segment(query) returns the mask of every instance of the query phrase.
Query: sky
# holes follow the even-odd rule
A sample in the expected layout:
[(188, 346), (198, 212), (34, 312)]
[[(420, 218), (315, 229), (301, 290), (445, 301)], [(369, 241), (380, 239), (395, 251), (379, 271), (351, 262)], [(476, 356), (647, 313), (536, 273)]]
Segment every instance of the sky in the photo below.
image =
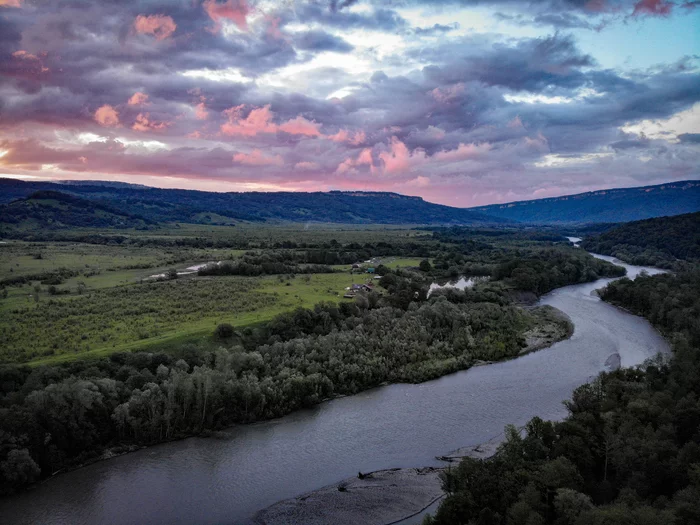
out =
[(225, 191), (388, 191), (420, 196), (429, 201), (461, 207), (562, 195), (611, 187), (629, 187), (700, 178), (700, 2), (685, 0), (277, 0), (0, 0), (0, 176), (32, 180), (114, 180), (162, 187)]

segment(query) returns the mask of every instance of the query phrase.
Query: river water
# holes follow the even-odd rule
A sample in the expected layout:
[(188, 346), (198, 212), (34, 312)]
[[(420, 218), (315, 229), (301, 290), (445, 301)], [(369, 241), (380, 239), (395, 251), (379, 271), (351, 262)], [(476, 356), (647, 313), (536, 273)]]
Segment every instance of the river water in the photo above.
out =
[[(0, 501), (0, 524), (153, 524), (246, 524), (254, 513), (276, 502), (333, 483), (357, 473), (395, 467), (440, 465), (435, 458), (461, 447), (479, 444), (501, 433), (506, 424), (522, 425), (535, 415), (554, 420), (566, 415), (561, 401), (569, 397), (573, 389), (599, 374), (610, 356), (619, 353), (622, 366), (636, 365), (659, 352), (669, 352), (667, 342), (644, 320), (604, 303), (591, 292), (611, 281), (603, 278), (597, 282), (560, 288), (543, 297), (539, 303), (555, 306), (569, 315), (576, 327), (572, 337), (547, 349), (505, 362), (478, 367), (418, 385), (392, 385), (331, 401), (274, 421), (234, 427), (214, 438), (192, 438), (145, 449), (54, 477), (34, 490)], [(631, 278), (643, 270), (653, 274), (661, 270), (625, 265)]]

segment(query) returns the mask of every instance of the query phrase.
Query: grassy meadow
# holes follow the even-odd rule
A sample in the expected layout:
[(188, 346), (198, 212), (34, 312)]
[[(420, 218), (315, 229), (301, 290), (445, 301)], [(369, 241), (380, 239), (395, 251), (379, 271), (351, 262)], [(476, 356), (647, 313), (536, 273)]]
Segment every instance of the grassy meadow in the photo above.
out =
[[(244, 234), (254, 243), (265, 246), (291, 239), (297, 242), (358, 242), (369, 238), (376, 242), (421, 237), (423, 232), (404, 228), (310, 227), (291, 226), (265, 227), (256, 226), (218, 227), (179, 225), (173, 228), (144, 232), (135, 230), (129, 242), (118, 244), (91, 244), (76, 242), (36, 242), (10, 241), (0, 245), (0, 282), (3, 296), (0, 300), (0, 362), (40, 364), (49, 364), (87, 357), (104, 356), (114, 352), (140, 350), (178, 351), (185, 345), (215, 346), (221, 343), (211, 335), (218, 324), (229, 323), (240, 329), (270, 320), (277, 314), (299, 307), (310, 307), (322, 301), (342, 301), (345, 288), (353, 283), (364, 283), (370, 276), (363, 274), (349, 274), (350, 265), (334, 265), (334, 273), (248, 277), (181, 275), (175, 280), (158, 280), (151, 278), (171, 268), (181, 272), (198, 263), (239, 258), (246, 250), (232, 248), (177, 246), (143, 242), (155, 239), (204, 239), (212, 245), (235, 245), (237, 236)], [(421, 259), (388, 257), (380, 260), (390, 268), (417, 266)], [(48, 272), (65, 272), (59, 284), (51, 285), (42, 280)], [(27, 282), (6, 283), (22, 276)]]

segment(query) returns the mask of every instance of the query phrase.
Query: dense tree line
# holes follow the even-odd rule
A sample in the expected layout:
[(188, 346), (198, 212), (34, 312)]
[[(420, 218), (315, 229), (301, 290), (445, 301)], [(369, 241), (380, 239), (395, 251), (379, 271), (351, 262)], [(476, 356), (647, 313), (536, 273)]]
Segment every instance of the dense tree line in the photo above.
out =
[[(0, 484), (4, 492), (70, 464), (98, 454), (106, 446), (121, 443), (147, 444), (224, 426), (279, 416), (299, 408), (310, 406), (337, 394), (352, 394), (388, 381), (421, 381), (467, 367), (477, 360), (495, 360), (517, 355), (524, 343), (522, 333), (534, 323), (532, 317), (520, 308), (489, 303), (452, 303), (443, 296), (422, 304), (414, 303), (407, 310), (381, 305), (375, 296), (341, 308), (336, 305), (321, 305), (313, 311), (300, 310), (280, 317), (265, 329), (266, 342), (249, 351), (239, 347), (177, 358), (163, 354), (130, 353), (113, 355), (108, 359), (80, 362), (60, 367), (3, 367), (0, 371), (2, 406), (0, 410), (0, 449), (1, 453)], [(26, 472), (18, 479), (16, 471)]]
[(689, 265), (679, 260), (700, 262), (700, 212), (668, 217), (663, 217), (624, 224), (596, 236), (587, 237), (582, 243), (583, 247), (590, 251), (615, 256), (632, 264), (649, 265), (660, 267), (681, 269)]
[(588, 253), (565, 251), (554, 249), (544, 249), (536, 253), (519, 258), (497, 265), (493, 273), (494, 280), (505, 280), (519, 290), (532, 291), (540, 295), (567, 284), (589, 282), (602, 277), (619, 277), (625, 275), (625, 269), (591, 257)]
[(245, 259), (208, 264), (198, 270), (198, 275), (203, 276), (222, 276), (229, 275), (252, 276), (284, 274), (307, 274), (332, 273), (335, 271), (332, 267), (325, 265), (312, 264), (308, 265), (294, 265), (285, 263), (280, 261), (268, 260), (264, 258), (254, 258), (260, 262), (254, 263)]
[(593, 382), (577, 389), (566, 403), (569, 414), (563, 421), (554, 423), (535, 418), (526, 425), (524, 437), (511, 426), (506, 441), (492, 460), (466, 459), (443, 475), (443, 486), (448, 495), (434, 516), (425, 519), (425, 525), (541, 525), (682, 525), (700, 522), (700, 271), (679, 275), (640, 276), (634, 281), (623, 279), (610, 284), (602, 293), (603, 298), (648, 318), (673, 342), (674, 356), (672, 360), (656, 359), (637, 369), (625, 369), (603, 374)]

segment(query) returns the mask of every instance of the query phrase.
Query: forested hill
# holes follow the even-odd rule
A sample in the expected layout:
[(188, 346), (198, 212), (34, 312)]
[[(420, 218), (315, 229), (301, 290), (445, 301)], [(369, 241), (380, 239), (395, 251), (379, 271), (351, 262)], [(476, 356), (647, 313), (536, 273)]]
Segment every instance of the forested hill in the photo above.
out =
[(109, 206), (59, 192), (46, 190), (36, 192), (24, 199), (19, 199), (8, 204), (0, 205), (0, 231), (33, 231), (71, 227), (138, 228), (147, 226), (151, 221), (134, 216)]
[(657, 217), (675, 215), (700, 211), (700, 181), (682, 181), (653, 186), (610, 189), (552, 198), (516, 202), (471, 208), (472, 211), (526, 223), (580, 223), (625, 222)]
[(633, 264), (653, 265), (668, 268), (678, 267), (678, 259), (700, 262), (700, 212), (675, 216), (650, 219), (623, 224), (599, 235), (584, 239), (582, 246), (588, 251), (614, 256)]
[(186, 222), (210, 224), (229, 223), (236, 220), (350, 223), (371, 224), (489, 224), (511, 222), (506, 219), (487, 216), (474, 211), (430, 203), (420, 198), (385, 192), (317, 192), (313, 193), (287, 192), (266, 193), (262, 192), (230, 193), (221, 193), (186, 190), (75, 184), (69, 185), (46, 182), (25, 182), (0, 178), (0, 204), (19, 198), (24, 198), (39, 190), (50, 190), (64, 192), (118, 209), (130, 214), (161, 222)]

